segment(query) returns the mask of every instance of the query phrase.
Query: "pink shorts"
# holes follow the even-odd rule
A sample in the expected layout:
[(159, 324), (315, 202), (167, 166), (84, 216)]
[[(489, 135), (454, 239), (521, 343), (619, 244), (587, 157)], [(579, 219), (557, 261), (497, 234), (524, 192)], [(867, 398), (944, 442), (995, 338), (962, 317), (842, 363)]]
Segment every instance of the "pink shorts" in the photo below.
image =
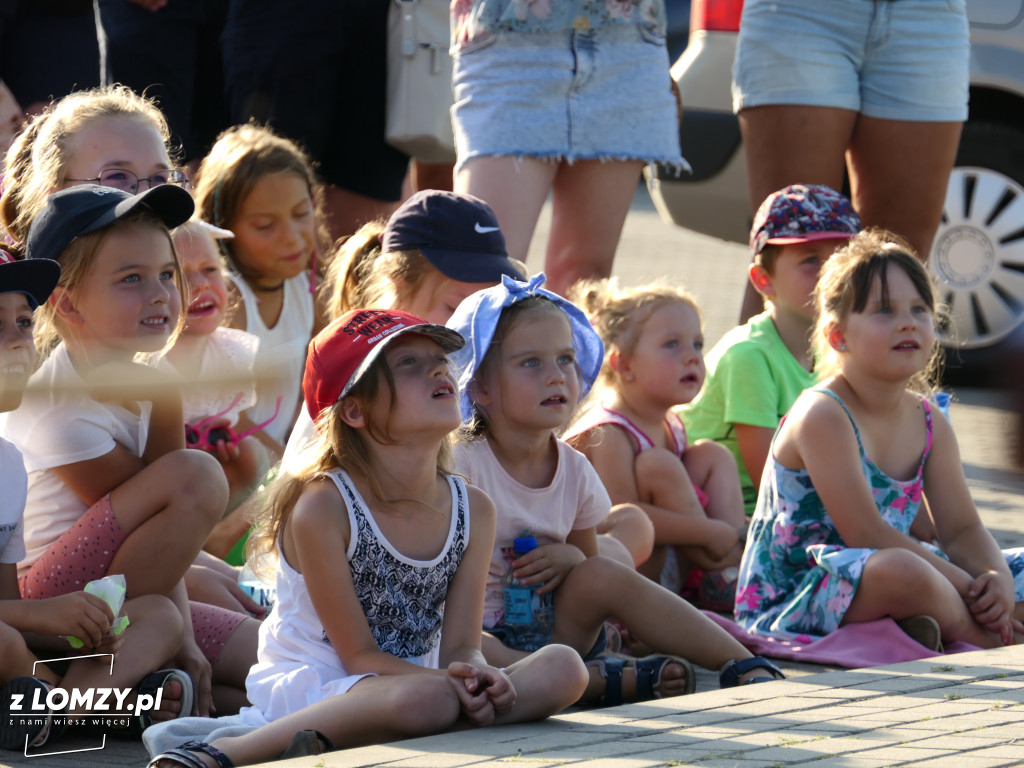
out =
[[(19, 589), (23, 599), (46, 599), (81, 590), (90, 581), (106, 576), (114, 556), (127, 537), (111, 508), (110, 495), (107, 494), (86, 511), (77, 521), (48, 548), (19, 581)], [(247, 616), (230, 610), (202, 603), (191, 602), (191, 613), (195, 640), (211, 665), (215, 664), (226, 642)]]

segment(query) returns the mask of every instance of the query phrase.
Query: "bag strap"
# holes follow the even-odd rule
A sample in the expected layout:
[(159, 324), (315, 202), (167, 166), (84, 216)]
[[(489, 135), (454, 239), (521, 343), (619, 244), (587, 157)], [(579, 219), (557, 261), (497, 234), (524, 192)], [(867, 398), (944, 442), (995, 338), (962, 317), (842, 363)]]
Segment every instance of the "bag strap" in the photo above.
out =
[(409, 58), (413, 57), (416, 52), (414, 7), (418, 0), (394, 0), (398, 8), (401, 15), (401, 52), (402, 56)]

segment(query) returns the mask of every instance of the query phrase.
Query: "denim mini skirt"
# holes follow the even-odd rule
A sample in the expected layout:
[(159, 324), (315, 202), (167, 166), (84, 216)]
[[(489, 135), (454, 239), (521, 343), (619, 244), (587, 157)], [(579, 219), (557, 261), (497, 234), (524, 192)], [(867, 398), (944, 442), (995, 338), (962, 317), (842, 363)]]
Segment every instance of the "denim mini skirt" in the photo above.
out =
[(452, 110), (459, 167), (477, 156), (518, 156), (570, 162), (583, 159), (638, 160), (682, 167), (686, 164), (680, 153), (678, 107), (670, 76), (665, 39), (640, 24), (619, 24), (593, 29), (546, 33), (500, 32), (455, 52), (453, 80), (455, 100)]

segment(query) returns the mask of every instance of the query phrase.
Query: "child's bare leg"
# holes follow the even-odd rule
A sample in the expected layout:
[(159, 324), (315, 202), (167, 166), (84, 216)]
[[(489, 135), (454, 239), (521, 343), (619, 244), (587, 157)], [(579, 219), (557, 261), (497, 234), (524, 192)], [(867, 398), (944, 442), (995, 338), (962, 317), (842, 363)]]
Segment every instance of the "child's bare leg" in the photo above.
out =
[(508, 667), (530, 655), (526, 652), (511, 648), (505, 645), (496, 637), (484, 631), (481, 636), (481, 651), (489, 665), (502, 668)]
[[(108, 572), (125, 574), (130, 596), (149, 594), (170, 594), (192, 563), (213, 526), (223, 513), (227, 500), (227, 484), (218, 461), (202, 451), (185, 449), (166, 454), (125, 482), (111, 493), (111, 507), (118, 523), (127, 536), (112, 560)], [(159, 567), (154, 567), (154, 557), (159, 558)]]
[(576, 702), (583, 694), (588, 682), (588, 672), (579, 654), (573, 649), (563, 645), (552, 644), (544, 647), (505, 669), (516, 691), (516, 705), (514, 711), (495, 717), (495, 724), (533, 721), (556, 714)]
[(852, 601), (843, 618), (842, 624), (872, 621), (887, 616), (899, 620), (922, 614), (930, 615), (939, 623), (943, 641), (963, 641), (984, 648), (1000, 645), (999, 640), (974, 621), (967, 606), (951, 582), (923, 558), (908, 550), (898, 549), (885, 549), (872, 554), (865, 564), (860, 583)]
[(249, 706), (245, 688), (245, 682), (251, 667), (257, 658), (258, 636), (260, 622), (252, 618), (246, 618), (235, 630), (225, 643), (212, 669), (212, 693), (217, 716), (236, 714), (242, 707)]
[(17, 677), (28, 676), (34, 676), (56, 685), (60, 678), (43, 664), (34, 664), (39, 658), (30, 650), (22, 632), (0, 621), (0, 657), (5, 661), (0, 668), (0, 686), (6, 685), (9, 681)]
[[(163, 662), (177, 652), (182, 640), (182, 621), (177, 609), (169, 599), (160, 595), (146, 595), (125, 601), (122, 611), (130, 620), (123, 634), (123, 643), (111, 668), (109, 655), (73, 661), (60, 685), (66, 689), (86, 689), (103, 687), (132, 688), (145, 676), (163, 666)], [(158, 713), (154, 721), (178, 716), (180, 704), (165, 695), (161, 704), (166, 715), (162, 719)], [(128, 709), (134, 710), (135, 696), (128, 698)]]
[(212, 529), (203, 546), (205, 551), (220, 559), (226, 558), (236, 544), (249, 529), (252, 525), (259, 507), (259, 497), (252, 494), (235, 508), (230, 510)]
[(647, 514), (635, 504), (620, 504), (612, 507), (611, 512), (597, 527), (599, 551), (601, 555), (617, 560), (636, 568), (649, 559), (654, 547), (654, 526)]
[[(438, 675), (413, 674), (364, 678), (346, 693), (307, 707), (242, 736), (218, 739), (212, 743), (238, 766), (274, 760), (288, 747), (295, 733), (312, 728), (324, 734), (340, 749), (440, 733), (451, 729), (458, 721), (461, 710), (457, 695), (448, 680)], [(212, 768), (216, 766), (209, 756), (197, 753), (196, 757)], [(157, 765), (172, 765), (168, 762)]]
[[(657, 653), (681, 656), (710, 669), (718, 669), (729, 661), (750, 658), (751, 654), (733, 638), (683, 599), (632, 570), (605, 558), (590, 558), (574, 567), (557, 590), (555, 601), (555, 620), (552, 641), (567, 644), (583, 654), (590, 648), (604, 621), (613, 615), (621, 620), (635, 637)], [(628, 687), (636, 683), (623, 677), (623, 690), (628, 695)], [(668, 676), (671, 664), (664, 675), (674, 678), (679, 675), (679, 667)], [(673, 695), (661, 689), (662, 695)]]
[(737, 528), (745, 527), (747, 522), (737, 466), (734, 456), (723, 446), (711, 440), (699, 440), (684, 453), (682, 462), (693, 483), (707, 494), (708, 502), (705, 510), (707, 517), (726, 522)]
[(738, 563), (741, 552), (738, 546), (739, 538), (736, 526), (719, 520), (709, 520), (698, 500), (692, 480), (682, 462), (671, 452), (661, 449), (650, 449), (639, 453), (634, 462), (634, 471), (641, 500), (649, 505), (644, 508), (653, 523), (655, 534), (654, 554), (642, 570), (656, 579), (664, 560), (664, 547), (678, 545), (690, 563), (705, 570), (714, 570)]
[(270, 463), (267, 449), (251, 434), (237, 443), (238, 455), (232, 460), (222, 463), (222, 467), (229, 486), (229, 500), (227, 511), (231, 511), (247, 500), (256, 489), (261, 478), (266, 474)]

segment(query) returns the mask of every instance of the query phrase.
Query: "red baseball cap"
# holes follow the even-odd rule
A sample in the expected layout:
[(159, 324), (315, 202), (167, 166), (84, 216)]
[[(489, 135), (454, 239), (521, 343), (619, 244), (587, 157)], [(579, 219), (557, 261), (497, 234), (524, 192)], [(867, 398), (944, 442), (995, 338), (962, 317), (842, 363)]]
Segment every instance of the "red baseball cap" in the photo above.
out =
[(413, 314), (394, 309), (359, 309), (348, 312), (330, 324), (310, 342), (302, 386), (305, 403), (310, 416), (315, 421), (324, 410), (332, 406), (347, 395), (392, 340), (408, 334), (419, 334), (433, 339), (448, 353), (462, 348), (466, 342), (459, 333), (443, 326), (429, 323)]

